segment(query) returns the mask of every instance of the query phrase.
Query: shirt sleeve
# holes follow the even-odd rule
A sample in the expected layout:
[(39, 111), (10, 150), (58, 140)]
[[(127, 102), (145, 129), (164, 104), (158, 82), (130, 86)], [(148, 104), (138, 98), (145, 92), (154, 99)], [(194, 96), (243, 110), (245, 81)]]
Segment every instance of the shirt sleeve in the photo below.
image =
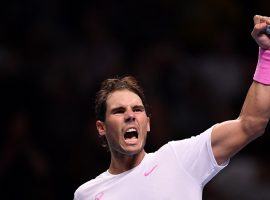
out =
[(178, 141), (173, 141), (169, 143), (171, 146), (180, 165), (182, 165), (188, 174), (192, 176), (202, 187), (208, 182), (221, 170), (229, 164), (229, 160), (222, 165), (218, 165), (214, 157), (211, 145), (211, 139), (212, 127), (204, 132), (194, 137), (194, 136), (190, 138)]
[(74, 196), (73, 200), (79, 200), (77, 193), (77, 189), (74, 194)]

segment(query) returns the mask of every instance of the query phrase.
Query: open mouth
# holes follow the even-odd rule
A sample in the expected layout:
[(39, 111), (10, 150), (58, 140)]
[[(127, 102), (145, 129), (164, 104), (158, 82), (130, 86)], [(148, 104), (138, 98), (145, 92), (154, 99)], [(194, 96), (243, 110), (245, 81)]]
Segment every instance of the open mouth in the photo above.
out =
[(124, 135), (125, 140), (134, 139), (138, 139), (138, 133), (136, 129), (135, 128), (131, 128), (127, 130)]

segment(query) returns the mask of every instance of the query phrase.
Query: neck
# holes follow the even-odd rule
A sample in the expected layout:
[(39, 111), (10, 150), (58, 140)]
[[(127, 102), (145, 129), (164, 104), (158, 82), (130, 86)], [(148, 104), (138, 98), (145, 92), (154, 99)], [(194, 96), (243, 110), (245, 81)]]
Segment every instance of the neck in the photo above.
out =
[(143, 159), (146, 153), (143, 149), (142, 151), (134, 155), (124, 155), (120, 153), (117, 152), (111, 153), (111, 164), (110, 162), (109, 172), (112, 174), (119, 174), (129, 170), (139, 165)]

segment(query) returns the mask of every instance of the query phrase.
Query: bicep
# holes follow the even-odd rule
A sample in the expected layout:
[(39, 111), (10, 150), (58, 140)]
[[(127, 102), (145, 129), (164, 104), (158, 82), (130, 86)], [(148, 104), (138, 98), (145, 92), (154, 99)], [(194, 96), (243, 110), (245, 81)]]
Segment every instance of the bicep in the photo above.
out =
[(245, 146), (253, 139), (250, 135), (247, 134), (243, 126), (243, 121), (239, 118), (237, 119), (223, 122), (214, 126), (211, 136), (211, 144), (214, 156), (218, 164), (222, 164), (243, 148)]

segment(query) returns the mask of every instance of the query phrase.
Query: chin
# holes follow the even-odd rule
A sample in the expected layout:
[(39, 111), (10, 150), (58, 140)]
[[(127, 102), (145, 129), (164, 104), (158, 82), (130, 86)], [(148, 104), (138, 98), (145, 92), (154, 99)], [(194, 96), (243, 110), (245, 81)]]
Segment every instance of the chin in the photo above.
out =
[(135, 154), (139, 154), (144, 150), (143, 147), (127, 147), (129, 148), (125, 148), (124, 151), (125, 151), (127, 155), (132, 156), (137, 155)]

